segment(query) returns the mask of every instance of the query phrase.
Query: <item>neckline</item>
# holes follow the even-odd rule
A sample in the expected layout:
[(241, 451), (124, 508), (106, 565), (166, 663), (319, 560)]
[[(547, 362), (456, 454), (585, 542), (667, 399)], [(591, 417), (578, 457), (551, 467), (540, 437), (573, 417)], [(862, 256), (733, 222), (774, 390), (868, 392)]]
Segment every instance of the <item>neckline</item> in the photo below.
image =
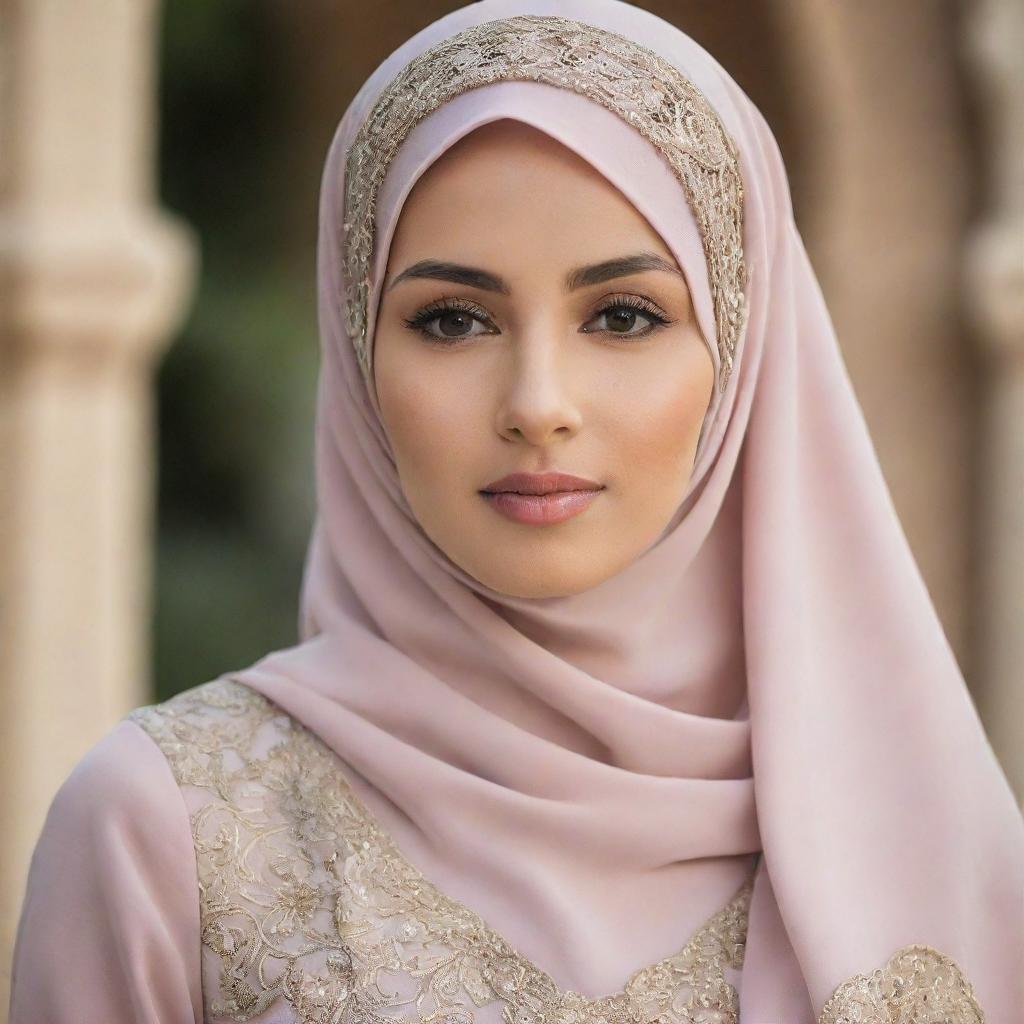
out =
[[(292, 733), (307, 745), (307, 752), (329, 764), (336, 799), (350, 809), (359, 826), (362, 837), (352, 837), (349, 845), (375, 883), (383, 863), (388, 857), (411, 886), (409, 890), (429, 912), (451, 918), (458, 931), (480, 948), (484, 979), (496, 1000), (515, 1006), (521, 1005), (516, 998), (520, 992), (556, 1005), (570, 1005), (579, 1012), (593, 1013), (650, 990), (653, 982), (661, 985), (674, 976), (676, 985), (686, 972), (705, 971), (711, 967), (742, 965), (749, 906), (758, 861), (725, 906), (708, 917), (677, 950), (631, 971), (622, 987), (594, 998), (571, 988), (562, 988), (549, 974), (509, 940), (481, 914), (428, 878), (403, 851), (397, 841), (356, 793), (347, 776), (345, 762), (325, 741), (282, 707), (248, 685), (226, 677), (224, 684), (242, 689), (263, 705), (268, 717), (284, 716)], [(388, 885), (395, 886), (389, 871)], [(384, 854), (374, 861), (374, 853)]]

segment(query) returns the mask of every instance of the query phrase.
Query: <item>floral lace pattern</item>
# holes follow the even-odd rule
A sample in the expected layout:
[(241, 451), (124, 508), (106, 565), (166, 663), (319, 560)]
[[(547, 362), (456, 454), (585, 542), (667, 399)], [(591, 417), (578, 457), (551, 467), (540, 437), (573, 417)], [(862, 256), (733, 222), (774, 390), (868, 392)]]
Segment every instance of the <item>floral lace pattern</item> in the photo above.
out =
[(742, 240), (744, 192), (736, 148), (709, 101), (679, 69), (650, 49), (616, 33), (585, 23), (555, 16), (525, 15), (482, 23), (451, 36), (410, 61), (381, 92), (347, 152), (343, 243), (347, 282), (346, 309), (347, 325), (363, 375), (371, 380), (372, 355), (366, 337), (376, 195), (399, 145), (420, 120), (460, 93), (500, 80), (536, 81), (571, 90), (594, 100), (624, 119), (662, 152), (684, 189), (702, 236), (714, 308), (720, 364), (719, 389), (724, 392), (731, 371), (734, 351), (747, 315), (747, 279)]
[[(738, 995), (724, 968), (742, 968), (753, 878), (676, 953), (635, 972), (620, 991), (594, 999), (562, 989), (467, 906), (441, 892), (410, 863), (351, 790), (338, 757), (316, 736), (255, 690), (223, 677), (129, 714), (160, 746), (180, 787), (193, 787), (201, 798), (191, 818), (199, 882), (201, 941), (217, 968), (204, 967), (203, 988), (207, 1021), (249, 1021), (284, 1003), (297, 1024), (360, 1024), (412, 1019), (419, 1024), (477, 1024), (476, 1010), (496, 1003), (506, 1024), (740, 1024)], [(837, 987), (820, 1014), (817, 1024), (984, 1024), (984, 1015), (966, 978), (952, 959), (929, 946), (913, 945), (897, 951), (883, 968), (851, 978)]]
[(349, 787), (339, 758), (315, 735), (253, 689), (223, 677), (191, 689), (163, 703), (136, 709), (127, 716), (147, 731), (163, 751), (180, 787), (198, 787), (199, 802), (191, 817), (199, 883), (204, 1002), (208, 1020), (248, 1021), (284, 1004), (300, 1024), (413, 1020), (423, 1024), (475, 1024), (477, 1009), (495, 1003), (507, 1024), (738, 1024), (738, 996), (724, 969), (742, 967), (752, 879), (677, 952), (634, 973), (622, 990), (596, 999), (562, 989), (467, 906), (445, 895), (410, 864)]
[(896, 952), (883, 967), (868, 974), (861, 974), (841, 984), (826, 1003), (817, 1024), (984, 1024), (984, 1015), (975, 998), (972, 986), (952, 959), (929, 946), (912, 945)]

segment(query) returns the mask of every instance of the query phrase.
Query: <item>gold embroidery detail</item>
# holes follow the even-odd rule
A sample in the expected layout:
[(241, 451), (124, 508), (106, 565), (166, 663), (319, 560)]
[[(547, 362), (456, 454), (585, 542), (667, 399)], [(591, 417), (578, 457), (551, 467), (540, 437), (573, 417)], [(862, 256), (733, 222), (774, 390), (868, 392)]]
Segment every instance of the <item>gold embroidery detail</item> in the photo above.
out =
[(624, 119), (662, 152), (683, 187), (701, 232), (716, 320), (717, 341), (721, 365), (719, 387), (724, 392), (731, 370), (735, 348), (747, 315), (747, 279), (742, 238), (744, 192), (736, 147), (709, 101), (679, 69), (658, 54), (628, 38), (593, 25), (554, 16), (525, 15), (483, 23), (459, 32), (416, 57), (383, 89), (360, 128), (346, 156), (345, 212), (342, 226), (348, 286), (346, 300), (348, 327), (364, 377), (371, 380), (372, 354), (366, 338), (376, 195), (400, 144), (421, 119), (461, 93), (500, 80), (536, 81), (570, 90), (590, 98)]
[(954, 960), (930, 946), (913, 945), (897, 950), (884, 967), (867, 974), (858, 975), (838, 986), (822, 1010), (817, 1024), (984, 1024), (984, 1014), (976, 1000), (973, 989)]
[(417, 1020), (423, 1024), (475, 1024), (475, 1009), (498, 1001), (506, 1024), (738, 1024), (738, 997), (723, 968), (742, 966), (752, 879), (676, 953), (635, 972), (621, 991), (595, 999), (562, 989), (468, 907), (440, 891), (409, 862), (352, 791), (341, 770), (341, 761), (318, 737), (257, 692), (232, 680), (221, 678), (127, 715), (150, 734), (165, 754), (179, 785), (204, 788), (209, 798), (191, 817), (199, 881), (202, 942), (220, 961), (218, 984), (203, 983), (210, 1017), (246, 1022), (284, 998), (302, 1024), (339, 1024), (343, 1021)]

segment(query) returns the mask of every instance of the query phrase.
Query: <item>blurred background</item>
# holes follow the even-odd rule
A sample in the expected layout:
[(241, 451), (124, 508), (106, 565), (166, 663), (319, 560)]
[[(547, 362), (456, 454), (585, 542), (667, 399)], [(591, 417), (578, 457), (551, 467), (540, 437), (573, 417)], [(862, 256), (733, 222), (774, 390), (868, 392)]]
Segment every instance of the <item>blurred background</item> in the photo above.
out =
[[(52, 795), (75, 762), (130, 708), (169, 696), (296, 642), (298, 587), (314, 507), (312, 433), (317, 362), (314, 256), (320, 172), (336, 124), (358, 86), (396, 45), (460, 3), (402, 0), (373, 5), (345, 0), (0, 0), (0, 681), (5, 709), (0, 757), (0, 960), (5, 977), (28, 859)], [(638, 4), (677, 24), (712, 52), (758, 105), (775, 131), (789, 171), (796, 217), (822, 286), (898, 511), (994, 748), (1019, 797), (1024, 797), (1024, 64), (1024, 7), (1019, 0), (860, 0), (663, 0)]]

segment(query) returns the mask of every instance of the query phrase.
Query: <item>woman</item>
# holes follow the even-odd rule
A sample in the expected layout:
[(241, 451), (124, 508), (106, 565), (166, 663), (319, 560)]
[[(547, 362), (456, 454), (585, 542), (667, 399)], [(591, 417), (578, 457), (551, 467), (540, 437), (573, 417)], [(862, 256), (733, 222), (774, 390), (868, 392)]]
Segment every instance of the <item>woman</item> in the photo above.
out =
[(319, 291), (322, 355), (317, 424), (318, 516), (305, 569), (300, 644), (127, 717), (78, 765), (55, 800), (34, 857), (14, 963), (12, 1021), (214, 1021), (687, 1022), (1013, 1021), (1024, 1002), (1024, 829), (896, 518), (792, 212), (783, 163), (767, 123), (722, 68), (691, 39), (654, 16), (614, 0), (482, 0), (429, 25), (381, 64), (345, 113), (327, 159), (320, 206)]

